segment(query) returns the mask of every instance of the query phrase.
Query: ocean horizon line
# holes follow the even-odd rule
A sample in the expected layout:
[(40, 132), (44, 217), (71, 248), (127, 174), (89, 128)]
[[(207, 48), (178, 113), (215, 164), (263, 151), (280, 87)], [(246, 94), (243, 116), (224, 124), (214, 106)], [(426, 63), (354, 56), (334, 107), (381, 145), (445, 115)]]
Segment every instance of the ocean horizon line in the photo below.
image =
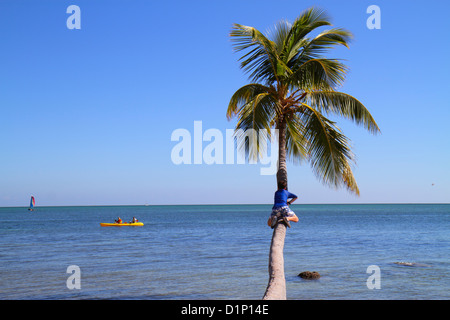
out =
[[(36, 206), (33, 208), (45, 208), (68, 207), (145, 207), (178, 206), (264, 206), (270, 206), (274, 204), (270, 203), (226, 203), (208, 204), (204, 204), (198, 203), (200, 204), (79, 204), (69, 205), (48, 205)], [(432, 202), (378, 202), (356, 203), (337, 203), (300, 203), (292, 204), (293, 206), (310, 205), (449, 205), (450, 203)], [(0, 208), (28, 208), (28, 206), (0, 206)]]

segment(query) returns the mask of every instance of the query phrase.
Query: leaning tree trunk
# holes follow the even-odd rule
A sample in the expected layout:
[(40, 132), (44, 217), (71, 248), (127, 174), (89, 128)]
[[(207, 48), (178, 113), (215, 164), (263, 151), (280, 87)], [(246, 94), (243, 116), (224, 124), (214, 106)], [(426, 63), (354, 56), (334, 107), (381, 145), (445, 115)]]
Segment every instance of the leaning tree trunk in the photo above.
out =
[[(287, 227), (282, 223), (278, 223), (275, 227), (273, 232), (269, 255), (269, 280), (263, 300), (286, 300), (286, 286), (284, 270), (284, 260), (283, 251)], [(285, 180), (287, 183), (286, 152), (286, 124), (283, 120), (278, 124), (279, 134), (279, 154), (277, 178), (277, 182)]]
[(280, 223), (275, 226), (273, 234), (270, 248), (269, 259), (269, 281), (264, 295), (263, 300), (286, 300), (286, 286), (284, 270), (284, 260), (283, 253), (286, 231), (287, 227), (282, 223)]

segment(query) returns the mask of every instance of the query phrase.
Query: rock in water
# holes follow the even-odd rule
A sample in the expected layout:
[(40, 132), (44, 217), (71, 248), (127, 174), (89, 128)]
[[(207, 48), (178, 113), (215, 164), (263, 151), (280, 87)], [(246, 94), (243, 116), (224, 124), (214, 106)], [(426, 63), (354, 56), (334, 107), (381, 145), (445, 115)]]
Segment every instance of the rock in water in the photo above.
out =
[(305, 272), (301, 272), (298, 276), (304, 279), (309, 279), (307, 280), (314, 279), (318, 279), (320, 278), (320, 274), (318, 272), (314, 271), (313, 272), (307, 271), (303, 271)]

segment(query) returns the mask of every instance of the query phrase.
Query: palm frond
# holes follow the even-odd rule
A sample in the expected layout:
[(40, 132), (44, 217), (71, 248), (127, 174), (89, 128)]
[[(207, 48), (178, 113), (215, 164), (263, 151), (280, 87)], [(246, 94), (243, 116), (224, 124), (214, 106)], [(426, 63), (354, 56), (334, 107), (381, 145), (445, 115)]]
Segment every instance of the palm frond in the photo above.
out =
[(330, 90), (334, 90), (334, 88), (341, 85), (345, 79), (347, 68), (344, 64), (337, 60), (327, 59), (310, 59), (298, 67), (294, 72), (287, 82), (288, 82), (290, 89), (293, 90), (300, 88), (304, 91)]
[[(322, 58), (322, 54), (337, 45), (343, 45), (347, 47), (352, 34), (343, 29), (336, 28), (334, 29), (326, 30), (311, 40), (304, 38), (290, 51), (287, 65), (292, 71), (292, 75), (289, 81), (291, 88), (299, 87), (304, 89), (323, 90), (327, 87), (333, 89), (341, 85), (345, 79), (347, 68), (343, 63), (336, 59), (328, 59)], [(306, 82), (310, 88), (301, 85)], [(308, 81), (307, 77), (314, 77)]]
[(351, 120), (357, 124), (365, 127), (370, 132), (375, 134), (380, 132), (380, 130), (374, 119), (366, 107), (358, 100), (349, 94), (333, 91), (320, 91), (316, 92), (311, 92), (306, 95), (307, 104), (313, 106), (322, 113), (332, 114), (336, 114)]
[(269, 29), (268, 33), (267, 31), (267, 36), (273, 41), (276, 46), (276, 49), (279, 54), (282, 54), (283, 50), (284, 50), (286, 45), (286, 41), (289, 35), (292, 25), (289, 21), (285, 20), (282, 20), (277, 23), (276, 24), (273, 29)]
[(274, 106), (277, 102), (269, 93), (265, 92), (256, 95), (247, 103), (240, 109), (239, 115), (239, 119), (235, 128), (244, 130), (251, 129), (257, 130), (262, 129), (267, 129), (270, 133), (271, 125), (270, 127), (271, 122), (275, 115), (274, 115), (276, 108)]
[(293, 45), (303, 38), (311, 32), (316, 29), (323, 26), (331, 26), (330, 18), (324, 10), (317, 8), (313, 7), (303, 11), (299, 16), (293, 23), (291, 29), (288, 39), (289, 39), (289, 45)]
[[(265, 144), (260, 143), (270, 137), (273, 120), (280, 111), (277, 101), (273, 94), (273, 89), (264, 85), (256, 84), (249, 84), (237, 90), (231, 99), (227, 113), (229, 119), (234, 116), (238, 116), (238, 121), (236, 125), (235, 134), (238, 149), (250, 160), (256, 160), (265, 150)], [(255, 133), (259, 138), (255, 139)]]
[(348, 48), (348, 44), (353, 36), (350, 32), (344, 29), (338, 28), (335, 28), (323, 31), (313, 39), (306, 39), (301, 49), (297, 52), (297, 56), (291, 62), (298, 65), (303, 63), (311, 59), (320, 58), (322, 55), (324, 53), (336, 46), (342, 45)]
[(304, 126), (300, 118), (294, 113), (286, 122), (286, 148), (288, 159), (294, 163), (299, 163), (306, 159), (307, 159), (307, 151), (306, 147), (308, 143), (303, 133), (305, 130)]
[(314, 30), (320, 27), (325, 26), (330, 26), (331, 24), (330, 19), (323, 10), (318, 9), (313, 7), (306, 10), (301, 13), (291, 26), (290, 30), (287, 36), (285, 41), (284, 52), (283, 52), (286, 57), (286, 61), (290, 61), (298, 53), (301, 48), (305, 47), (308, 42), (306, 36)]
[(240, 66), (246, 73), (250, 73), (249, 79), (254, 82), (258, 82), (273, 83), (276, 79), (276, 74), (281, 72), (282, 65), (278, 62), (279, 58), (276, 49), (276, 44), (265, 36), (255, 28), (234, 23), (230, 36), (233, 43), (234, 50), (237, 52), (248, 50), (249, 51), (238, 60), (242, 62)]
[(335, 123), (325, 117), (319, 112), (306, 104), (302, 104), (302, 110), (301, 114), (302, 120), (305, 124), (303, 133), (304, 137), (308, 142), (308, 159), (317, 178), (326, 184), (333, 185), (337, 188), (343, 185), (350, 191), (359, 194), (359, 190), (351, 170), (350, 164), (353, 160), (353, 154), (350, 148), (348, 139), (335, 124)]
[(262, 93), (269, 93), (273, 90), (271, 88), (257, 83), (251, 83), (240, 88), (234, 93), (230, 100), (227, 111), (227, 117), (229, 120), (240, 112), (241, 108), (250, 102), (258, 95)]

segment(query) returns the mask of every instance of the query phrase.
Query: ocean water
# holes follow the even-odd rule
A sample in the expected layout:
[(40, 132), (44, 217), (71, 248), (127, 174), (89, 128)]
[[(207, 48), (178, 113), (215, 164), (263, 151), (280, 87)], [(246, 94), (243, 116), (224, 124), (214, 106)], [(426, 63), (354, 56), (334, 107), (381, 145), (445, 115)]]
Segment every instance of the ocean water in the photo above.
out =
[[(0, 299), (262, 299), (268, 280), (268, 256), (272, 230), (266, 224), (271, 205), (205, 205), (194, 206), (37, 207), (34, 212), (28, 212), (26, 208), (0, 208)], [(449, 263), (450, 231), (450, 204), (387, 205), (372, 205), (292, 205), (301, 220), (288, 229), (284, 248), (285, 268), (288, 299), (390, 299), (450, 299)], [(100, 227), (100, 222), (112, 222), (119, 216), (126, 222), (134, 216), (146, 224), (142, 227)], [(80, 267), (80, 289), (69, 289), (67, 268), (73, 265)], [(378, 289), (368, 289), (367, 279), (375, 274), (366, 269), (374, 265), (379, 268)], [(301, 271), (318, 271), (322, 277), (317, 280), (304, 280), (297, 276)]]

